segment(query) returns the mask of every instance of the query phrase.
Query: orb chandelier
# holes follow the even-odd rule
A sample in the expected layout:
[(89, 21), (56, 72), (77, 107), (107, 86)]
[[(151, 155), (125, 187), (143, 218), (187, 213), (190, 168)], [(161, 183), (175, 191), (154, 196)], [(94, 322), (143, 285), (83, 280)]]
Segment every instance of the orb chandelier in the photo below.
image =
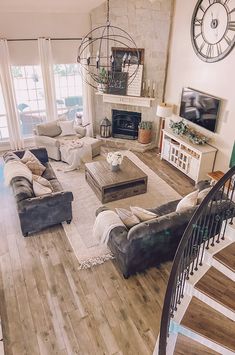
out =
[(136, 77), (140, 61), (140, 54), (135, 42), (131, 36), (124, 30), (119, 27), (110, 25), (110, 13), (109, 0), (107, 0), (107, 17), (106, 24), (95, 28), (85, 35), (79, 47), (78, 52), (77, 61), (80, 65), (81, 71), (81, 75), (84, 81), (91, 86), (96, 89), (102, 84), (105, 92), (111, 87), (117, 87), (121, 84), (122, 80), (126, 80), (126, 86), (130, 85)]

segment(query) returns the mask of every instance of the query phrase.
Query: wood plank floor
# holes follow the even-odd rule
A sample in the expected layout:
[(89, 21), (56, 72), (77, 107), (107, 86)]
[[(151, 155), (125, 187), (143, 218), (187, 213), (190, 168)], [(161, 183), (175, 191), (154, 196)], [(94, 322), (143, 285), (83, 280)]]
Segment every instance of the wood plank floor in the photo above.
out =
[(178, 334), (177, 339), (174, 355), (218, 355), (220, 354), (211, 349), (193, 340), (192, 339), (180, 334)]
[(223, 249), (213, 256), (213, 257), (224, 265), (226, 266), (234, 272), (235, 272), (235, 243), (233, 243), (227, 247)]
[[(6, 355), (69, 354), (131, 354), (152, 354), (159, 329), (161, 312), (167, 280), (169, 275), (171, 263), (163, 264), (160, 269), (155, 268), (126, 280), (122, 277), (112, 261), (88, 270), (78, 270), (78, 262), (61, 226), (51, 228), (27, 238), (22, 238), (14, 199), (9, 189), (0, 181), (1, 210), (0, 219), (0, 309), (2, 322), (5, 351)], [(175, 169), (161, 162), (155, 151), (139, 157), (160, 175), (173, 174), (174, 178), (168, 176), (168, 180), (181, 194), (185, 194), (192, 190), (192, 184), (183, 176), (176, 174)]]
[(231, 351), (235, 351), (235, 322), (226, 317), (203, 302), (198, 299), (193, 297), (185, 314), (182, 320), (181, 324), (189, 329), (194, 331), (199, 334), (231, 350)]
[(201, 279), (197, 283), (194, 287), (211, 298), (215, 300), (229, 309), (235, 312), (235, 283), (215, 268), (211, 267)]

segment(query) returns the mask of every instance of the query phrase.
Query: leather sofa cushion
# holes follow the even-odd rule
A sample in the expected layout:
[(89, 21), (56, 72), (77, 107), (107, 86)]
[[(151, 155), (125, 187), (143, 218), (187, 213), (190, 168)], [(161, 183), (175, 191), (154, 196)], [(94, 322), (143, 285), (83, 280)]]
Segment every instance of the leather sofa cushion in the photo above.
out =
[(31, 184), (26, 178), (22, 177), (16, 177), (12, 179), (11, 186), (12, 184), (13, 193), (17, 203), (25, 199), (35, 197), (33, 190), (32, 182)]
[(176, 208), (181, 199), (176, 200), (172, 201), (171, 201), (158, 207), (150, 209), (148, 209), (149, 211), (154, 213), (158, 215), (159, 216), (164, 216), (171, 213), (176, 211)]

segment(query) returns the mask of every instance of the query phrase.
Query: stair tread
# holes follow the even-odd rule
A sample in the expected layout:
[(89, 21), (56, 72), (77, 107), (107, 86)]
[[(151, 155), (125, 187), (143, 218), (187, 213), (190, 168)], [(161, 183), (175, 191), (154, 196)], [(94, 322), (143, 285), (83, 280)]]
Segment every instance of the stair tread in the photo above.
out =
[(227, 308), (235, 312), (235, 283), (229, 278), (212, 266), (201, 279), (196, 283), (195, 288), (199, 290), (203, 293), (207, 295)]
[(223, 315), (195, 297), (193, 297), (180, 324), (184, 326), (189, 329), (190, 329), (206, 338), (211, 340), (230, 350), (235, 351), (235, 322)]
[(207, 347), (188, 337), (181, 334), (178, 334), (177, 339), (174, 355), (186, 355), (184, 354), (191, 355), (219, 355), (219, 353)]
[(213, 257), (234, 272), (235, 272), (235, 242), (234, 242), (214, 255)]

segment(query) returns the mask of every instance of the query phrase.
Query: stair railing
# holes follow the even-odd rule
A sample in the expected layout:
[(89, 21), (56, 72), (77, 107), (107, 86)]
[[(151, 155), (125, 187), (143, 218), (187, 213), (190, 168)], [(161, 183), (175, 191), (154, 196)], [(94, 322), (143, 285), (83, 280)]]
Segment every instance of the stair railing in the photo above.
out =
[(225, 239), (225, 233), (228, 223), (233, 224), (235, 212), (235, 165), (219, 180), (209, 192), (195, 212), (190, 221), (183, 235), (175, 255), (166, 291), (161, 320), (158, 351), (159, 355), (167, 355), (167, 341), (169, 334), (170, 323), (177, 309), (178, 305), (180, 305), (185, 293), (185, 286), (186, 282), (198, 269), (203, 263), (205, 252), (216, 244)]

